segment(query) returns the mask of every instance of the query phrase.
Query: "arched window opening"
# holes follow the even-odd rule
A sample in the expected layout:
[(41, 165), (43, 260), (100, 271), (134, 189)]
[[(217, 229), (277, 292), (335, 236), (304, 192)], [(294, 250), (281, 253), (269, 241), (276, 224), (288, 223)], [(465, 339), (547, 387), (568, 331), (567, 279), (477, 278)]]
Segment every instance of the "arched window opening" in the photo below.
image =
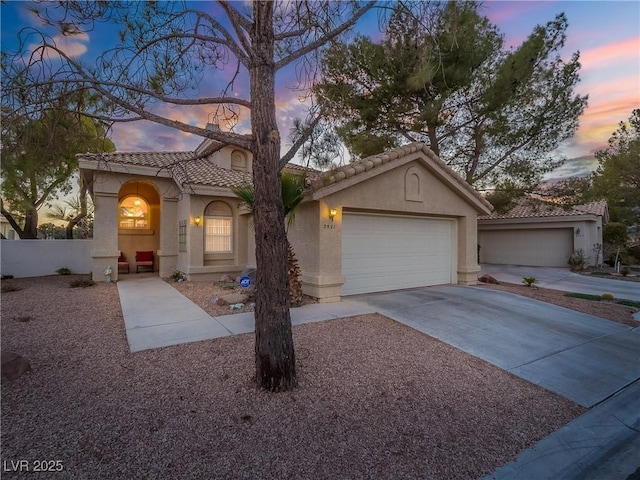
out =
[(126, 197), (120, 202), (119, 213), (119, 228), (126, 229), (150, 229), (150, 217), (149, 219), (150, 210), (148, 202), (143, 198), (137, 195), (131, 195)]

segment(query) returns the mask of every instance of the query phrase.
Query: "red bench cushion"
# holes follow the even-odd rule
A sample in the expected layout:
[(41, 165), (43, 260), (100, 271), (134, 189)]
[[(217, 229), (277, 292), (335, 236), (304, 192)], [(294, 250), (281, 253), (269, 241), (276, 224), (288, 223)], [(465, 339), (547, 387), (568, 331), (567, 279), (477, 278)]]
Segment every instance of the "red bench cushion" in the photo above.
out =
[(153, 252), (151, 251), (139, 251), (137, 252), (136, 253), (136, 262), (149, 262), (153, 261)]

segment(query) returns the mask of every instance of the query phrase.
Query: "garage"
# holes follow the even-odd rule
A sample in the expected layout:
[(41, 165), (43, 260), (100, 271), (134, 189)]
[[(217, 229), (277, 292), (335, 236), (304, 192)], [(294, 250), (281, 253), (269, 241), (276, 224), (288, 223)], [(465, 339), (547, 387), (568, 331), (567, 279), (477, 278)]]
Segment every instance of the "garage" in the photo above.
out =
[(454, 220), (413, 216), (370, 214), (355, 212), (344, 212), (342, 230), (342, 269), (345, 280), (342, 290), (343, 295), (374, 292), (443, 284), (456, 283), (456, 225)]
[(545, 229), (517, 229), (487, 230), (479, 232), (480, 254), (481, 263), (558, 267), (566, 267), (568, 258), (573, 254), (574, 240), (574, 228), (547, 228)]

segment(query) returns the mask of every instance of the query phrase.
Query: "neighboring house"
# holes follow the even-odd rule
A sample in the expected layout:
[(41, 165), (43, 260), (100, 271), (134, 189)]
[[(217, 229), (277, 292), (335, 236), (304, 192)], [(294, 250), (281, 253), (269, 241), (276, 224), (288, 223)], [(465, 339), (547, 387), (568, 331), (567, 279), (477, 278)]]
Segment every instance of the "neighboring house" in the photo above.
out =
[(2, 238), (11, 240), (16, 239), (20, 239), (17, 233), (10, 224), (8, 220), (2, 215), (0, 215), (0, 233), (2, 234)]
[(602, 229), (609, 219), (606, 201), (593, 202), (585, 205), (567, 207), (530, 197), (526, 197), (519, 200), (514, 207), (505, 213), (496, 213), (478, 218), (479, 257), (481, 263), (535, 266), (567, 267), (567, 261), (574, 252), (582, 249), (590, 265), (602, 261), (602, 252), (597, 250), (602, 246)]
[[(449, 283), (474, 284), (477, 278), (477, 215), (490, 213), (491, 206), (423, 144), (415, 143), (324, 173), (289, 164), (285, 171), (306, 175), (308, 187), (305, 198), (296, 211), (296, 219), (288, 234), (299, 260), (304, 293), (324, 301), (336, 301), (341, 295)], [(246, 266), (255, 266), (255, 245), (250, 212), (231, 192), (230, 187), (251, 182), (252, 156), (246, 151), (206, 139), (194, 152), (145, 152), (78, 155), (81, 173), (90, 182), (95, 206), (93, 276), (98, 280), (107, 266), (115, 266), (120, 250), (125, 254), (135, 273), (135, 251), (153, 250), (156, 259), (155, 269), (163, 278), (179, 270), (193, 280), (216, 280), (227, 274), (236, 277)]]

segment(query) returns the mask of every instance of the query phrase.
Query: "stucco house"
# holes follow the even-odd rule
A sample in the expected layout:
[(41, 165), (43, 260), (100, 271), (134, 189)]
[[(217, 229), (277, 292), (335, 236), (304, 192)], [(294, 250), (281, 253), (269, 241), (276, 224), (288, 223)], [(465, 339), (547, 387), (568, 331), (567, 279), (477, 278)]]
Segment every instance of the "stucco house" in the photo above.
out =
[[(308, 186), (304, 200), (297, 209), (295, 223), (287, 233), (299, 259), (303, 292), (324, 301), (336, 301), (341, 295), (441, 284), (474, 284), (477, 279), (477, 216), (490, 214), (491, 205), (422, 143), (415, 143), (324, 173), (289, 164), (284, 170), (306, 176)], [(124, 253), (134, 272), (135, 251), (154, 251), (155, 269), (163, 278), (179, 270), (191, 280), (216, 280), (227, 274), (236, 277), (245, 267), (255, 266), (255, 245), (250, 213), (231, 192), (230, 187), (251, 182), (252, 157), (250, 152), (206, 140), (193, 152), (118, 152), (106, 154), (82, 154), (78, 156), (81, 173), (90, 185), (95, 207), (93, 277), (100, 280), (107, 266), (115, 267), (120, 252)]]
[(602, 245), (602, 229), (609, 219), (608, 209), (605, 201), (592, 202), (588, 204), (568, 207), (530, 197), (521, 198), (508, 212), (480, 216), (478, 220), (478, 239), (480, 250), (480, 262), (491, 264), (507, 264), (533, 266), (567, 267), (567, 261), (574, 252), (582, 249), (590, 265), (602, 261), (602, 255), (596, 253), (597, 247)]

